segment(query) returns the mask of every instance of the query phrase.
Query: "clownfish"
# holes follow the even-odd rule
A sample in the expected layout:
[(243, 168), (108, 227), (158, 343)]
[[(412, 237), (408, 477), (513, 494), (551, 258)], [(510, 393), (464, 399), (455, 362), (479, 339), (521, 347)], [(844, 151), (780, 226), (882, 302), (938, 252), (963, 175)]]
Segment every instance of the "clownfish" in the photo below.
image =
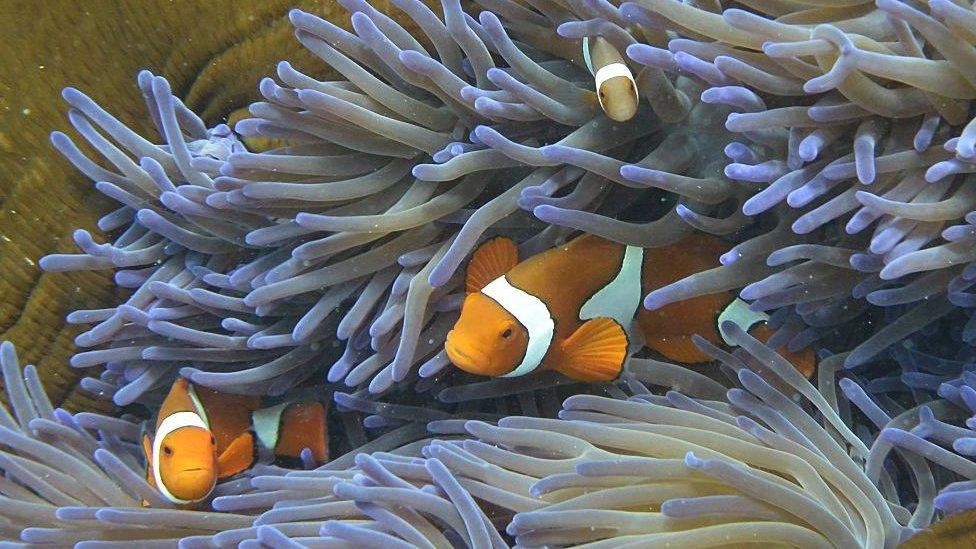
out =
[(195, 386), (182, 377), (173, 384), (158, 413), (153, 434), (143, 433), (142, 443), (147, 465), (146, 479), (167, 501), (191, 509), (211, 495), (218, 481), (244, 471), (254, 463), (258, 445), (273, 450), (276, 456), (298, 458), (303, 448), (309, 448), (318, 463), (327, 461), (328, 447), (325, 408), (321, 402), (289, 402), (260, 409), (260, 397), (220, 393), (208, 388)]
[(594, 85), (600, 106), (608, 118), (618, 122), (625, 122), (634, 117), (638, 108), (638, 89), (633, 75), (619, 52), (604, 37), (584, 37), (582, 43), (583, 59), (588, 69), (594, 78)]
[[(519, 263), (516, 243), (500, 236), (481, 245), (472, 256), (466, 272), (466, 295), (458, 321), (446, 337), (445, 349), (449, 359), (459, 368), (471, 373), (494, 377), (519, 377), (543, 369), (553, 369), (579, 381), (609, 381), (618, 377), (628, 356), (628, 332), (635, 316), (647, 346), (672, 361), (692, 364), (713, 360), (691, 341), (695, 333), (720, 346), (730, 343), (719, 326), (730, 319), (763, 342), (772, 334), (766, 314), (750, 312), (746, 303), (730, 292), (720, 292), (673, 303), (653, 311), (639, 307), (643, 294), (712, 267), (712, 261), (728, 248), (719, 238), (695, 234), (673, 245), (648, 249), (623, 245), (592, 235), (585, 235)], [(815, 369), (815, 356), (810, 349), (792, 353), (779, 351), (809, 378)]]

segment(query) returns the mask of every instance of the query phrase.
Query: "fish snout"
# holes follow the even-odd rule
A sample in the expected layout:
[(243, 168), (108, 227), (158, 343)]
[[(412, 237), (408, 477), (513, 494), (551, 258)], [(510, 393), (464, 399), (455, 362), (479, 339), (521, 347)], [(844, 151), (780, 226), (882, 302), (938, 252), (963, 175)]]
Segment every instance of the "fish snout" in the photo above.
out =
[(197, 501), (206, 498), (212, 491), (215, 486), (217, 478), (217, 474), (215, 468), (205, 467), (193, 467), (183, 469), (175, 473), (174, 477), (171, 482), (170, 490), (173, 494), (181, 499), (191, 501)]
[(455, 332), (451, 331), (446, 338), (445, 349), (450, 360), (459, 368), (470, 373), (484, 375), (490, 368), (490, 359), (488, 355), (459, 340)]

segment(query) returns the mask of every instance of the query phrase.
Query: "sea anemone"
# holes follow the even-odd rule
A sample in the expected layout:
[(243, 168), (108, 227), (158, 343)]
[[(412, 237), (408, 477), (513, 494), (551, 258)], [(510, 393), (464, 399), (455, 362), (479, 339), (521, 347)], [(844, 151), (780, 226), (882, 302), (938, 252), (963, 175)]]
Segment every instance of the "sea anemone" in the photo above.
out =
[[(833, 383), (819, 391), (769, 348), (730, 324), (729, 334), (745, 349), (732, 356), (699, 342), (725, 364), (738, 385), (723, 400), (695, 399), (675, 390), (659, 396), (634, 378), (624, 377), (614, 397), (579, 395), (566, 399), (558, 419), (519, 416), (503, 418), (496, 425), (470, 420), (451, 437), (430, 441), (409, 451), (356, 456), (354, 469), (261, 474), (252, 479), (255, 492), (221, 498), (215, 505), (236, 510), (274, 502), (274, 508), (261, 514), (251, 529), (214, 536), (214, 544), (251, 538), (267, 543), (287, 536), (304, 545), (314, 536), (344, 539), (353, 543), (391, 535), (422, 546), (446, 546), (431, 518), (470, 547), (505, 546), (494, 528), (503, 529), (520, 546), (554, 546), (635, 547), (666, 543), (686, 547), (742, 543), (783, 543), (805, 547), (883, 547), (895, 545), (906, 532), (911, 515), (897, 500), (890, 500), (866, 477), (861, 464), (870, 451), (847, 427), (836, 404)], [(430, 424), (432, 432), (450, 431), (444, 425)], [(327, 497), (315, 486), (332, 489)]]
[[(224, 392), (278, 396), (309, 387), (334, 394), (346, 455), (320, 469), (290, 473), (267, 464), (221, 487), (214, 509), (260, 515), (255, 524), (189, 542), (278, 544), (322, 535), (350, 543), (505, 544), (499, 526), (523, 544), (702, 542), (755, 533), (766, 541), (802, 539), (812, 545), (887, 547), (972, 498), (969, 484), (944, 487), (921, 455), (970, 480), (972, 435), (942, 411), (970, 405), (971, 373), (945, 370), (945, 401), (908, 410), (919, 426), (896, 424), (904, 404), (882, 393), (881, 409), (859, 388), (892, 377), (877, 366), (895, 344), (937, 321), (965, 323), (954, 345), (969, 348), (976, 337), (972, 295), (976, 197), (969, 177), (976, 154), (976, 126), (967, 123), (976, 25), (970, 10), (933, 0), (924, 11), (898, 0), (810, 5), (747, 1), (727, 10), (718, 2), (567, 0), (480, 0), (481, 12), (456, 0), (442, 0), (437, 14), (419, 0), (392, 0), (402, 16), (394, 19), (362, 0), (339, 0), (351, 15), (352, 31), (303, 11), (288, 14), (300, 43), (343, 77), (323, 82), (282, 61), (243, 121), (209, 128), (173, 95), (166, 79), (143, 71), (137, 81), (164, 144), (141, 138), (77, 89), (65, 90), (72, 126), (104, 160), (92, 161), (62, 132), (51, 135), (55, 147), (121, 207), (98, 221), (100, 230), (118, 233), (110, 245), (81, 230), (73, 236), (82, 254), (47, 256), (44, 270), (114, 269), (117, 285), (134, 290), (124, 304), (71, 313), (68, 322), (93, 325), (78, 338), (73, 367), (106, 366), (84, 385), (122, 405), (153, 405), (177, 375)], [(621, 385), (581, 385), (547, 372), (524, 380), (479, 381), (450, 367), (441, 345), (461, 306), (463, 263), (480, 241), (501, 233), (518, 241), (523, 258), (565, 241), (576, 230), (645, 248), (673, 244), (695, 230), (721, 236), (733, 247), (710, 269), (651, 292), (643, 302), (648, 309), (719, 291), (737, 291), (756, 310), (769, 311), (776, 331), (767, 348), (740, 332), (736, 355), (699, 342), (735, 375), (733, 389), (697, 371), (647, 358), (630, 358)], [(597, 40), (622, 60), (642, 101), (631, 118), (606, 116), (583, 50)], [(769, 348), (796, 350), (814, 345), (823, 357), (815, 390)], [(600, 528), (579, 529), (578, 518), (600, 506)], [(927, 380), (907, 372), (891, 381), (895, 392)], [(552, 418), (565, 394), (603, 391), (619, 398), (576, 395)], [(452, 440), (427, 442), (424, 424)], [(638, 496), (625, 490), (633, 482), (654, 488)], [(682, 391), (658, 396), (644, 384)], [(835, 375), (853, 370), (836, 394)], [(878, 326), (869, 338), (850, 327)], [(654, 478), (657, 465), (676, 476)], [(580, 495), (595, 486), (603, 496)]]
[[(362, 2), (347, 2), (356, 35), (307, 13), (291, 12), (298, 40), (349, 80), (320, 83), (283, 61), (277, 71), (284, 88), (267, 78), (259, 88), (267, 101), (251, 105), (252, 118), (237, 123), (235, 130), (246, 138), (276, 139), (288, 145), (260, 153), (248, 153), (226, 125), (209, 130), (172, 95), (164, 79), (143, 72), (138, 81), (166, 145), (155, 146), (132, 133), (78, 90), (65, 90), (73, 126), (115, 167), (109, 172), (83, 156), (66, 135), (54, 133), (54, 145), (123, 207), (99, 221), (103, 231), (128, 227), (113, 244), (97, 244), (86, 231), (74, 235), (84, 254), (47, 256), (41, 263), (43, 269), (118, 268), (116, 282), (136, 290), (124, 305), (103, 310), (75, 312), (68, 321), (97, 324), (76, 339), (79, 346), (100, 348), (77, 354), (72, 363), (80, 368), (104, 363), (116, 374), (115, 403), (127, 404), (180, 373), (197, 383), (234, 392), (281, 394), (320, 370), (321, 361), (331, 361), (327, 380), (382, 393), (420, 375), (431, 378), (449, 364), (440, 347), (459, 306), (459, 267), (481, 238), (500, 231), (517, 238), (527, 256), (557, 243), (570, 232), (519, 212), (595, 221), (591, 231), (645, 247), (672, 242), (693, 229), (674, 216), (672, 193), (647, 188), (663, 187), (707, 204), (720, 204), (733, 193), (729, 181), (696, 178), (721, 169), (720, 143), (663, 121), (696, 120), (707, 130), (711, 106), (685, 120), (691, 102), (660, 71), (648, 70), (638, 83), (654, 108), (642, 107), (631, 122), (615, 122), (602, 115), (588, 72), (575, 64), (577, 39), (558, 39), (546, 17), (521, 8), (516, 14), (533, 14), (511, 31), (534, 37), (540, 44), (514, 43), (500, 17), (485, 11), (476, 22), (455, 2), (444, 2), (443, 21), (417, 1), (396, 4), (425, 31), (433, 46), (424, 47), (395, 22)], [(596, 154), (604, 152), (657, 166), (661, 176), (640, 175), (660, 182), (630, 182), (616, 173), (624, 163)], [(652, 225), (611, 220), (630, 209), (641, 213), (664, 200)], [(714, 159), (692, 165), (694, 156)]]
[[(629, 374), (609, 390), (612, 396), (574, 395), (565, 400), (558, 419), (519, 415), (494, 422), (449, 419), (405, 426), (319, 469), (294, 471), (261, 464), (240, 478), (221, 484), (212, 506), (221, 513), (166, 509), (167, 505), (142, 479), (134, 453), (137, 425), (127, 419), (52, 410), (30, 366), (22, 377), (11, 344), (2, 346), (4, 381), (14, 411), (0, 428), (10, 448), (0, 454), (8, 479), (2, 486), (6, 535), (30, 542), (67, 543), (97, 540), (170, 545), (179, 538), (181, 547), (248, 546), (361, 546), (381, 543), (397, 547), (506, 547), (511, 540), (522, 546), (593, 544), (598, 547), (645, 546), (656, 542), (691, 547), (743, 542), (779, 543), (811, 547), (891, 547), (934, 520), (934, 506), (951, 512), (971, 503), (971, 481), (947, 486), (942, 468), (973, 476), (948, 453), (924, 449), (895, 427), (906, 422), (896, 417), (873, 442), (858, 436), (865, 426), (850, 412), (853, 403), (873, 422), (885, 414), (846, 378), (837, 389), (832, 370), (813, 386), (785, 359), (730, 323), (725, 329), (741, 349), (729, 355), (699, 338), (697, 343), (718, 360), (734, 385), (722, 399), (696, 398), (671, 389), (662, 396)], [(950, 427), (921, 412), (923, 436), (943, 439)], [(844, 356), (837, 355), (822, 362), (829, 368), (841, 367)], [(896, 469), (907, 465), (916, 481), (906, 482)], [(966, 438), (955, 437), (960, 454), (969, 453)], [(141, 498), (160, 508), (139, 508)], [(960, 389), (970, 399), (974, 388)]]
[(972, 347), (960, 355), (945, 357), (940, 355), (947, 349), (955, 349), (963, 328), (960, 323), (937, 323), (942, 333), (911, 338), (888, 349), (883, 360), (852, 372), (851, 376), (840, 380), (839, 385), (848, 398), (867, 418), (865, 430), (874, 442), (866, 463), (866, 473), (872, 478), (891, 472), (891, 478), (907, 482), (906, 477), (884, 469), (893, 451), (900, 458), (902, 465), (910, 470), (919, 494), (918, 508), (928, 517), (936, 511), (952, 514), (976, 507), (976, 462), (973, 441), (976, 436), (974, 414), (976, 376), (972, 368)]
[[(738, 289), (756, 310), (789, 310), (778, 340), (795, 350), (826, 337), (873, 306), (911, 308), (858, 346), (846, 359), (854, 366), (967, 301), (972, 225), (957, 225), (974, 205), (964, 171), (968, 140), (948, 138), (971, 91), (960, 56), (928, 61), (914, 29), (942, 56), (949, 32), (933, 19), (897, 2), (882, 3), (880, 11), (838, 13), (811, 29), (816, 13), (783, 14), (769, 7), (784, 23), (735, 8), (719, 14), (673, 2), (532, 4), (493, 2), (476, 19), (448, 0), (440, 17), (416, 0), (393, 3), (424, 32), (424, 44), (367, 2), (347, 0), (354, 34), (303, 11), (289, 14), (300, 42), (348, 80), (321, 83), (284, 62), (259, 87), (264, 97), (234, 129), (246, 138), (274, 139), (286, 146), (259, 153), (248, 152), (226, 125), (209, 130), (172, 95), (165, 80), (143, 72), (138, 82), (167, 145), (155, 146), (129, 131), (78, 90), (65, 90), (73, 126), (116, 167), (110, 172), (84, 157), (64, 134), (53, 134), (55, 146), (123, 207), (99, 221), (105, 231), (129, 226), (114, 244), (99, 244), (85, 231), (74, 236), (84, 255), (47, 257), (43, 269), (118, 268), (117, 283), (138, 289), (123, 307), (74, 313), (68, 320), (99, 324), (78, 338), (79, 345), (112, 347), (75, 356), (76, 366), (108, 363), (127, 372), (119, 403), (131, 402), (149, 387), (176, 374), (178, 361), (194, 363), (181, 373), (200, 384), (241, 392), (280, 394), (315, 373), (321, 360), (331, 360), (328, 380), (380, 394), (410, 377), (434, 375), (448, 364), (439, 342), (452, 323), (459, 299), (458, 269), (481, 238), (499, 232), (518, 238), (526, 255), (548, 247), (578, 229), (644, 248), (673, 243), (693, 229), (723, 235), (737, 242), (718, 267), (656, 290), (644, 302), (651, 308), (705, 293)], [(618, 123), (603, 115), (578, 45), (581, 38), (601, 38), (626, 55), (643, 103), (632, 120)], [(933, 15), (944, 18), (952, 9), (939, 3)], [(336, 340), (347, 342), (340, 357), (333, 349)]]
[[(723, 170), (727, 177), (753, 186), (736, 215), (776, 218), (761, 235), (743, 241), (720, 259), (725, 266), (652, 293), (645, 302), (650, 308), (714, 289), (704, 281), (736, 278), (731, 274), (764, 266), (769, 272), (753, 272), (739, 294), (758, 310), (792, 309), (792, 328), (779, 339), (795, 349), (826, 338), (838, 351), (855, 347), (845, 360), (848, 366), (862, 365), (885, 348), (960, 307), (972, 306), (965, 290), (972, 285), (973, 235), (970, 213), (976, 204), (969, 180), (972, 124), (966, 125), (968, 105), (976, 90), (970, 80), (972, 17), (950, 2), (930, 2), (927, 14), (898, 0), (883, 0), (874, 5), (856, 3), (791, 11), (763, 2), (747, 3), (749, 10), (734, 8), (718, 13), (664, 0), (623, 4), (618, 11), (627, 20), (689, 30), (697, 39), (675, 38), (664, 44), (638, 44), (627, 49), (633, 59), (655, 67), (686, 73), (708, 86), (700, 99), (732, 107), (724, 126), (734, 137), (725, 147), (731, 161)], [(836, 336), (843, 326), (864, 325), (864, 313), (880, 307), (893, 310), (872, 337), (845, 346)], [(974, 325), (965, 332), (964, 343), (972, 344)]]

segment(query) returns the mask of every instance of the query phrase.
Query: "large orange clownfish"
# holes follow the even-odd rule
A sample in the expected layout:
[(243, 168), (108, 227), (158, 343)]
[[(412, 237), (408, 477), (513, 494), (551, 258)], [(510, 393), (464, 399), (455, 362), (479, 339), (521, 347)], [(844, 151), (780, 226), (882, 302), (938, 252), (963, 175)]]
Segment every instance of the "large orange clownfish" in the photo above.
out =
[[(747, 304), (730, 292), (711, 294), (673, 303), (651, 312), (639, 306), (643, 295), (687, 276), (713, 267), (713, 261), (729, 247), (717, 237), (695, 234), (673, 245), (648, 249), (623, 245), (592, 235), (585, 235), (519, 263), (517, 248), (513, 241), (500, 237), (485, 242), (476, 251), (467, 267), (466, 296), (459, 319), (445, 341), (448, 358), (462, 370), (491, 377), (518, 377), (542, 369), (553, 369), (580, 381), (609, 381), (618, 377), (628, 356), (628, 331), (635, 316), (646, 345), (671, 360), (688, 364), (713, 360), (694, 345), (691, 337), (696, 333), (717, 345), (731, 344), (719, 328), (724, 321), (731, 320), (764, 342), (772, 335), (766, 314), (749, 311)], [(813, 374), (816, 358), (811, 348), (792, 354), (779, 349), (807, 378)]]
[(159, 411), (153, 435), (144, 434), (142, 442), (147, 464), (147, 481), (167, 500), (185, 508), (193, 508), (210, 496), (218, 480), (243, 472), (254, 463), (258, 444), (274, 451), (275, 456), (298, 458), (304, 448), (309, 448), (318, 463), (326, 462), (328, 455), (328, 443), (325, 408), (321, 402), (289, 402), (260, 409), (260, 397), (232, 395), (193, 385), (181, 377), (173, 384)]

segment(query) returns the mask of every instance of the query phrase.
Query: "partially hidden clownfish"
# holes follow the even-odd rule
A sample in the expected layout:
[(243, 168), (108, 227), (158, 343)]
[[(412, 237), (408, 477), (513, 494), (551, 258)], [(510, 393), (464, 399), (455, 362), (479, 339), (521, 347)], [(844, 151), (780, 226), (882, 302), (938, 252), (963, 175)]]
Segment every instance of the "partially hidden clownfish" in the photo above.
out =
[(303, 449), (309, 448), (315, 461), (322, 463), (328, 460), (328, 442), (325, 406), (320, 402), (288, 402), (261, 409), (260, 397), (228, 394), (193, 385), (187, 379), (179, 378), (173, 384), (158, 413), (153, 434), (144, 433), (142, 443), (147, 465), (147, 481), (167, 500), (185, 508), (193, 508), (210, 496), (218, 480), (235, 475), (249, 468), (255, 461), (258, 445), (272, 450), (277, 457), (299, 458)]
[(637, 85), (633, 75), (623, 57), (611, 43), (602, 37), (585, 37), (582, 42), (583, 60), (594, 79), (594, 85), (601, 108), (609, 119), (619, 122), (626, 122), (637, 114), (639, 94)]
[[(717, 237), (695, 234), (673, 245), (648, 249), (624, 245), (588, 234), (520, 262), (514, 241), (500, 237), (484, 242), (472, 256), (466, 274), (466, 295), (458, 321), (446, 337), (445, 350), (450, 360), (463, 371), (494, 377), (516, 377), (549, 368), (581, 381), (609, 381), (618, 377), (628, 356), (628, 329), (635, 317), (646, 345), (672, 361), (692, 364), (713, 360), (692, 342), (695, 333), (718, 345), (732, 345), (719, 326), (729, 319), (764, 342), (772, 335), (766, 314), (750, 311), (747, 304), (730, 292), (720, 292), (673, 303), (652, 311), (639, 307), (643, 295), (685, 277), (713, 267), (713, 261), (729, 247)], [(794, 353), (778, 350), (809, 378), (815, 369), (816, 357), (810, 348)]]

